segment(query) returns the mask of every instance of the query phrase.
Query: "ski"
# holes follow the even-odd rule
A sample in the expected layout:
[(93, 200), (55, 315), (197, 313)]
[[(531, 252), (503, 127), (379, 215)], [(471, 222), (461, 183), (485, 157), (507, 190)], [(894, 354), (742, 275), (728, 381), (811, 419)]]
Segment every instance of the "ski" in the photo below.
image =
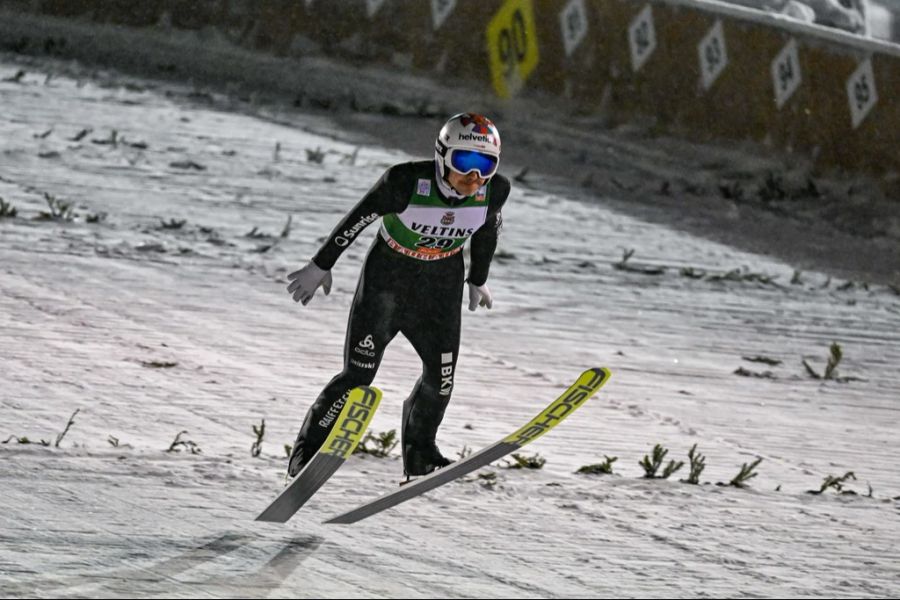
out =
[(423, 494), (489, 464), (535, 440), (553, 428), (598, 391), (609, 380), (610, 372), (607, 368), (593, 368), (584, 372), (573, 385), (526, 425), (510, 435), (472, 455), (402, 486), (398, 489), (329, 520), (325, 523), (344, 524), (354, 523)]
[(350, 391), (346, 401), (323, 445), (303, 469), (283, 491), (255, 520), (284, 523), (294, 515), (352, 454), (365, 432), (381, 398), (382, 392), (375, 387), (360, 386)]

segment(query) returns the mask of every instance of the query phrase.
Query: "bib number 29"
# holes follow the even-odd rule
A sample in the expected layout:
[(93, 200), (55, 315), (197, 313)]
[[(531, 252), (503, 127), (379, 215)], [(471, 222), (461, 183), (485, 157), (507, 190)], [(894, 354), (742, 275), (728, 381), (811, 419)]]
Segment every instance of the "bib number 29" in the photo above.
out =
[(453, 246), (454, 240), (450, 238), (423, 237), (416, 243), (416, 247), (440, 250), (446, 250)]

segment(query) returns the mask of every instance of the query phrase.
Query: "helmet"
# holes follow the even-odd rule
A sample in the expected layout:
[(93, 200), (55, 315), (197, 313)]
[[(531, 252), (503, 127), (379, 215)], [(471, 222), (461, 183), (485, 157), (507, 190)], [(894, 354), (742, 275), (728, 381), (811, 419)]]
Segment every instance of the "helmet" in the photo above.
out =
[(435, 145), (435, 161), (442, 178), (447, 179), (450, 170), (463, 174), (476, 170), (482, 178), (490, 178), (495, 174), (499, 163), (501, 141), (497, 128), (489, 119), (479, 114), (471, 113), (461, 113), (452, 117), (444, 124), (439, 133)]

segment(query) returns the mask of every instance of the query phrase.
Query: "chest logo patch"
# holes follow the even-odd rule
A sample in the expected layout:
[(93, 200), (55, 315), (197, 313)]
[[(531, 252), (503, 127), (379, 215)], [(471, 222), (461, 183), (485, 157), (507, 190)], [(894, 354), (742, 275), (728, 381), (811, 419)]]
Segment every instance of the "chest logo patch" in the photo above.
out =
[(455, 213), (451, 212), (446, 212), (441, 219), (441, 225), (450, 225), (454, 223), (455, 219)]
[(430, 196), (431, 192), (431, 181), (427, 179), (419, 179), (417, 186), (417, 194), (421, 196)]

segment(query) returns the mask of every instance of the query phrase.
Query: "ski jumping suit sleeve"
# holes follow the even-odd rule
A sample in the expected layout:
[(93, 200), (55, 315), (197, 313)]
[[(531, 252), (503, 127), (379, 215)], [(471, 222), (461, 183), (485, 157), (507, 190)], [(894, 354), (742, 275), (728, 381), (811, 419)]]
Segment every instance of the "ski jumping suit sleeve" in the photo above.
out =
[(313, 258), (316, 265), (325, 270), (330, 270), (344, 251), (366, 227), (385, 214), (402, 211), (408, 203), (408, 197), (395, 192), (407, 186), (411, 180), (410, 175), (400, 164), (387, 170), (375, 185), (337, 225)]
[(420, 161), (393, 166), (335, 229), (312, 260), (323, 269), (330, 269), (343, 251), (367, 225), (383, 216), (380, 230), (365, 259), (351, 309), (345, 341), (343, 370), (328, 383), (307, 413), (292, 454), (289, 472), (296, 474), (324, 442), (351, 389), (372, 383), (386, 347), (398, 332), (404, 334), (423, 362), (423, 373), (404, 404), (402, 430), (404, 467), (408, 474), (418, 474), (441, 460), (434, 439), (452, 392), (459, 341), (464, 274), (463, 245), (472, 237), (470, 279), (485, 283), (501, 223), (500, 211), (510, 190), (508, 179), (498, 174), (472, 197), (448, 200), (438, 192), (433, 161)]

